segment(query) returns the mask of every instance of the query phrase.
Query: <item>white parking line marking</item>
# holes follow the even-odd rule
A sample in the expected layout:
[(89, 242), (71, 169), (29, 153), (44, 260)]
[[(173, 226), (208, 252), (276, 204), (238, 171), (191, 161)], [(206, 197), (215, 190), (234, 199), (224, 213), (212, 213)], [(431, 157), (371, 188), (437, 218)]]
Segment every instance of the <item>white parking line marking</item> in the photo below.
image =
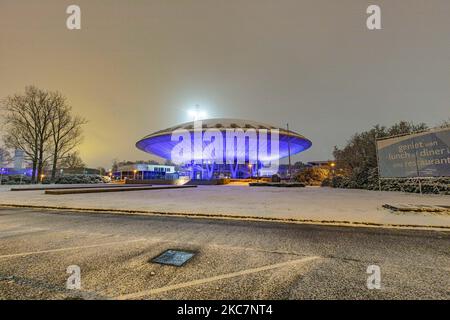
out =
[(0, 259), (4, 258), (19, 257), (38, 254), (57, 252), (73, 250), (92, 248), (104, 246), (108, 246), (118, 244), (132, 243), (134, 242), (147, 241), (147, 239), (134, 239), (136, 240), (120, 241), (112, 242), (99, 244), (83, 246), (70, 247), (53, 249), (44, 250), (28, 252), (12, 254), (4, 255), (0, 255)]
[(212, 282), (231, 278), (260, 272), (264, 271), (283, 267), (296, 264), (305, 263), (321, 258), (317, 256), (312, 256), (301, 259), (292, 260), (275, 264), (265, 266), (261, 267), (248, 269), (240, 271), (216, 276), (207, 278), (190, 281), (183, 283), (172, 285), (167, 286), (159, 288), (146, 290), (134, 293), (122, 295), (115, 298), (119, 300), (136, 299), (144, 296), (151, 295), (188, 287)]
[(29, 229), (13, 230), (9, 230), (3, 231), (5, 230), (0, 230), (0, 238), (8, 237), (12, 235), (26, 235), (30, 233), (40, 232), (42, 231), (46, 231), (49, 229), (39, 228), (27, 228)]

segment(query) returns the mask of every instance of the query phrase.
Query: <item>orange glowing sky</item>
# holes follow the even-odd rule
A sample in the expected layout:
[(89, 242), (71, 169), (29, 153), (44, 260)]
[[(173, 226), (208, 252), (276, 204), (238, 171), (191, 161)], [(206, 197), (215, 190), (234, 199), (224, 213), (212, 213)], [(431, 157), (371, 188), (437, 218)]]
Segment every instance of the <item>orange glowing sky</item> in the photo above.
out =
[[(34, 1), (0, 0), (0, 98), (21, 91), (26, 85), (33, 84), (46, 89), (59, 90), (67, 96), (75, 111), (89, 120), (80, 150), (84, 160), (91, 167), (102, 166), (109, 168), (113, 159), (125, 160), (150, 159), (134, 147), (135, 142), (147, 134), (188, 120), (187, 111), (197, 104), (212, 117), (243, 118), (283, 126), (288, 122), (291, 128), (312, 140), (313, 147), (295, 159), (304, 161), (329, 159), (334, 145), (342, 145), (354, 132), (367, 129), (377, 123), (388, 125), (402, 119), (434, 125), (450, 117), (450, 0), (399, 0), (395, 1), (373, 0), (147, 0), (120, 1), (114, 0), (46, 0)], [(379, 4), (382, 9), (383, 31), (368, 31), (365, 24), (368, 4)], [(77, 31), (66, 30), (66, 6), (77, 3), (82, 8), (82, 29)]]

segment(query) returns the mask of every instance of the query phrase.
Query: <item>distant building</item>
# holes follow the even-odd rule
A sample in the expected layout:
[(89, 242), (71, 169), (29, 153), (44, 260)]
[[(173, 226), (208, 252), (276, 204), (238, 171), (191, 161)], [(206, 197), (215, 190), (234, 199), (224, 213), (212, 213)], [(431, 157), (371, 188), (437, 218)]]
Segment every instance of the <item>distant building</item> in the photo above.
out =
[(159, 165), (154, 164), (136, 163), (137, 164), (119, 165), (116, 172), (113, 172), (113, 176), (117, 179), (118, 178), (123, 179), (127, 178), (128, 179), (147, 180), (154, 179), (173, 179), (178, 177), (178, 176), (175, 170), (175, 166)]
[(89, 175), (98, 175), (100, 174), (100, 170), (99, 169), (89, 168), (79, 167), (81, 168), (69, 168), (61, 169), (59, 174), (68, 175), (82, 174)]
[(332, 169), (335, 165), (335, 161), (331, 160), (327, 160), (325, 161), (313, 161), (307, 162), (306, 166), (309, 167), (317, 167), (327, 169)]
[(17, 149), (15, 150), (14, 159), (14, 169), (17, 171), (21, 171), (19, 170), (23, 169), (24, 163), (24, 151), (19, 149)]
[(22, 150), (16, 149), (14, 153), (14, 157), (10, 157), (8, 152), (1, 151), (5, 149), (0, 149), (0, 169), (2, 175), (27, 175), (31, 176), (32, 171), (31, 168), (27, 168), (24, 159), (24, 153)]

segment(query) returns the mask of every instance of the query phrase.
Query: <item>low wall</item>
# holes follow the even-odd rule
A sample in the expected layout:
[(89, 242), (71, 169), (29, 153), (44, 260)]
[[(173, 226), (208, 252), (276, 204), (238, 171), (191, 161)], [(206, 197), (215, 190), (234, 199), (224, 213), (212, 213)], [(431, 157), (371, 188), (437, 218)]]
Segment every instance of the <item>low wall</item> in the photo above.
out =
[(185, 184), (188, 185), (223, 185), (228, 184), (230, 183), (230, 179), (221, 178), (221, 179), (203, 180), (190, 180)]
[(305, 185), (304, 183), (292, 182), (256, 182), (254, 183), (250, 183), (249, 186), (253, 187), (257, 186), (255, 187), (282, 187), (286, 188), (291, 187), (305, 187)]
[(128, 187), (104, 188), (87, 188), (73, 189), (51, 190), (46, 190), (44, 194), (57, 195), (74, 194), (95, 193), (118, 192), (133, 191), (156, 190), (178, 189), (185, 188), (194, 188), (197, 186), (140, 186), (132, 187), (128, 186)]
[(157, 179), (134, 180), (127, 179), (126, 184), (141, 184), (162, 185), (224, 185), (230, 183), (230, 179), (220, 178), (222, 179), (202, 180), (191, 180), (187, 178), (182, 178), (173, 180)]
[(161, 185), (182, 185), (186, 183), (187, 181), (188, 180), (180, 179), (171, 180), (159, 179), (151, 179), (137, 180), (127, 179), (126, 182), (128, 184), (142, 184)]
[(23, 187), (11, 188), (10, 191), (28, 191), (51, 190), (67, 190), (74, 189), (105, 188), (118, 188), (142, 186), (152, 186), (149, 184), (134, 184), (131, 186), (124, 184), (109, 184), (103, 183), (105, 184), (91, 184), (87, 185), (85, 184), (75, 185), (71, 185), (67, 186), (63, 184), (55, 186), (51, 186), (41, 185), (37, 187)]

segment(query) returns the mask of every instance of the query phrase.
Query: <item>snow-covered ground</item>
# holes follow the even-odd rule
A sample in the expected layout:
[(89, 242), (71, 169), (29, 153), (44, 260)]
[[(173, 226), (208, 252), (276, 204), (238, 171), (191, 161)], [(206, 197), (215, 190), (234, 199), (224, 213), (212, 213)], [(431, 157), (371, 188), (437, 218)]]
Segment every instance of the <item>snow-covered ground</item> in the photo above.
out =
[(8, 191), (12, 186), (0, 186), (0, 204), (13, 204), (38, 205), (79, 208), (125, 209), (152, 212), (221, 215), (323, 221), (339, 221), (396, 225), (450, 226), (450, 215), (426, 213), (394, 213), (381, 207), (384, 203), (399, 204), (450, 205), (450, 196), (408, 194), (396, 192), (385, 192), (323, 188), (318, 187), (296, 188), (284, 188), (233, 186), (200, 186), (192, 189), (160, 190), (64, 195), (45, 195), (43, 191), (30, 191), (14, 192)]

